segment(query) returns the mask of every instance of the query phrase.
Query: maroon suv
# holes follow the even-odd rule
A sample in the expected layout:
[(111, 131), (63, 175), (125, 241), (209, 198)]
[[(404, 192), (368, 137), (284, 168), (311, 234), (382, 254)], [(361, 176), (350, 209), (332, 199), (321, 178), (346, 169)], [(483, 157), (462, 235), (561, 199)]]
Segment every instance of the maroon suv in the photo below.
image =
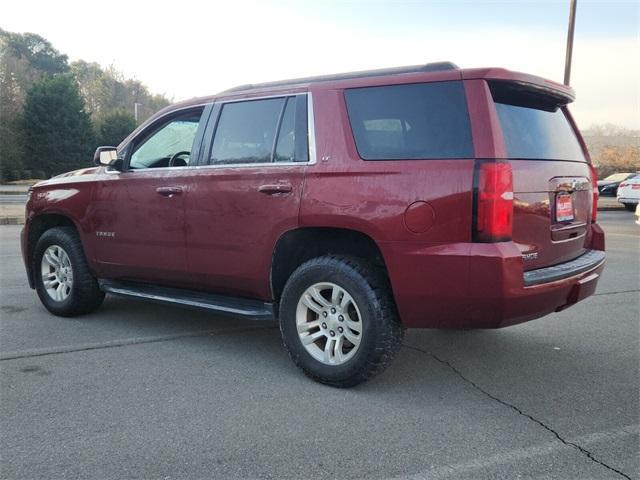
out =
[(279, 319), (283, 341), (293, 361), (315, 380), (337, 386), (352, 386), (386, 368), (401, 344), (404, 328), (498, 328), (530, 320), (566, 308), (593, 293), (605, 262), (603, 231), (596, 223), (597, 179), (584, 143), (566, 107), (575, 97), (571, 88), (537, 77), (500, 69), (460, 69), (446, 62), (412, 67), (343, 74), (238, 87), (215, 96), (191, 100), (168, 107), (144, 123), (117, 147), (100, 147), (96, 152), (97, 167), (71, 172), (40, 183), (31, 190), (21, 245), (29, 279), (46, 308), (56, 315), (71, 316), (96, 310), (107, 293), (208, 309), (218, 313), (256, 319)]

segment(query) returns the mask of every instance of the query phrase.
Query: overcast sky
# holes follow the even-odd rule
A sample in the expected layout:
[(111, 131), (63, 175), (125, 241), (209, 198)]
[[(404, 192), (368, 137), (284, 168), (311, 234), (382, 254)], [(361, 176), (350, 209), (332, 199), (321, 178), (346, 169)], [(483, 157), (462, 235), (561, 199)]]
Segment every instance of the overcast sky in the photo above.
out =
[[(507, 1), (325, 1), (321, 0), (277, 1), (127, 1), (11, 0), (3, 2), (0, 27), (11, 31), (39, 33), (71, 58), (113, 65), (127, 76), (139, 79), (154, 92), (163, 93), (176, 100), (213, 93), (240, 84), (318, 74), (449, 60), (463, 67), (499, 66), (539, 75), (562, 82), (569, 0)], [(578, 95), (572, 110), (581, 128), (608, 122), (640, 129), (640, 0), (614, 1), (578, 1), (572, 84)]]

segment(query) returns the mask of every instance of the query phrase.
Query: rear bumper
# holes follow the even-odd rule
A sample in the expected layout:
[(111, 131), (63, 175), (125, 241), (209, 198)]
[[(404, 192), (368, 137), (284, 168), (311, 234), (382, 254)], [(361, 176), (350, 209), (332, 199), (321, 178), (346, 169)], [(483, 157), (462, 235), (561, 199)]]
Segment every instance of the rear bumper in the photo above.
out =
[(525, 322), (569, 307), (594, 293), (605, 262), (603, 232), (597, 225), (593, 225), (592, 249), (576, 259), (556, 266), (525, 272), (520, 250), (511, 242), (489, 244), (475, 243), (462, 243), (444, 246), (420, 248), (386, 244), (384, 252), (396, 301), (403, 324), (410, 328), (499, 328)]
[(594, 250), (590, 250), (579, 257), (571, 261), (549, 267), (528, 271), (523, 273), (524, 283), (525, 287), (549, 283), (577, 276), (583, 273), (594, 270), (599, 266), (605, 262), (606, 255), (604, 251)]
[(640, 203), (640, 198), (636, 197), (618, 197), (617, 200), (619, 203), (626, 204), (636, 204)]

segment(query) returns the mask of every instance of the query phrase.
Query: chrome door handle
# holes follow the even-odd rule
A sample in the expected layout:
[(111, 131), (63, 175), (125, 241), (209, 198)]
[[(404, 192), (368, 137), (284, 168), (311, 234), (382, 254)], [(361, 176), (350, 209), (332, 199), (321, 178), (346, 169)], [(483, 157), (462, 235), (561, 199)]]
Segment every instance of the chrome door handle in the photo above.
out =
[(275, 184), (273, 185), (263, 185), (258, 188), (258, 191), (267, 195), (287, 194), (292, 192), (292, 185), (288, 184)]
[(183, 191), (181, 187), (159, 187), (157, 188), (156, 189), (156, 193), (166, 197), (172, 197), (173, 195), (177, 195), (182, 193), (182, 191)]

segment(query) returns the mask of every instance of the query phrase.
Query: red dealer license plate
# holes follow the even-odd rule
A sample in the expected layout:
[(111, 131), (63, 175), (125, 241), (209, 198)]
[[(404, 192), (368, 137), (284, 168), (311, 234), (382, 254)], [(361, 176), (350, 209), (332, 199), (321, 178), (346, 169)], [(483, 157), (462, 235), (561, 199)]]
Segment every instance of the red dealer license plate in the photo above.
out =
[(561, 194), (556, 197), (556, 221), (561, 222), (572, 221), (574, 218), (572, 198), (571, 195), (565, 194)]

